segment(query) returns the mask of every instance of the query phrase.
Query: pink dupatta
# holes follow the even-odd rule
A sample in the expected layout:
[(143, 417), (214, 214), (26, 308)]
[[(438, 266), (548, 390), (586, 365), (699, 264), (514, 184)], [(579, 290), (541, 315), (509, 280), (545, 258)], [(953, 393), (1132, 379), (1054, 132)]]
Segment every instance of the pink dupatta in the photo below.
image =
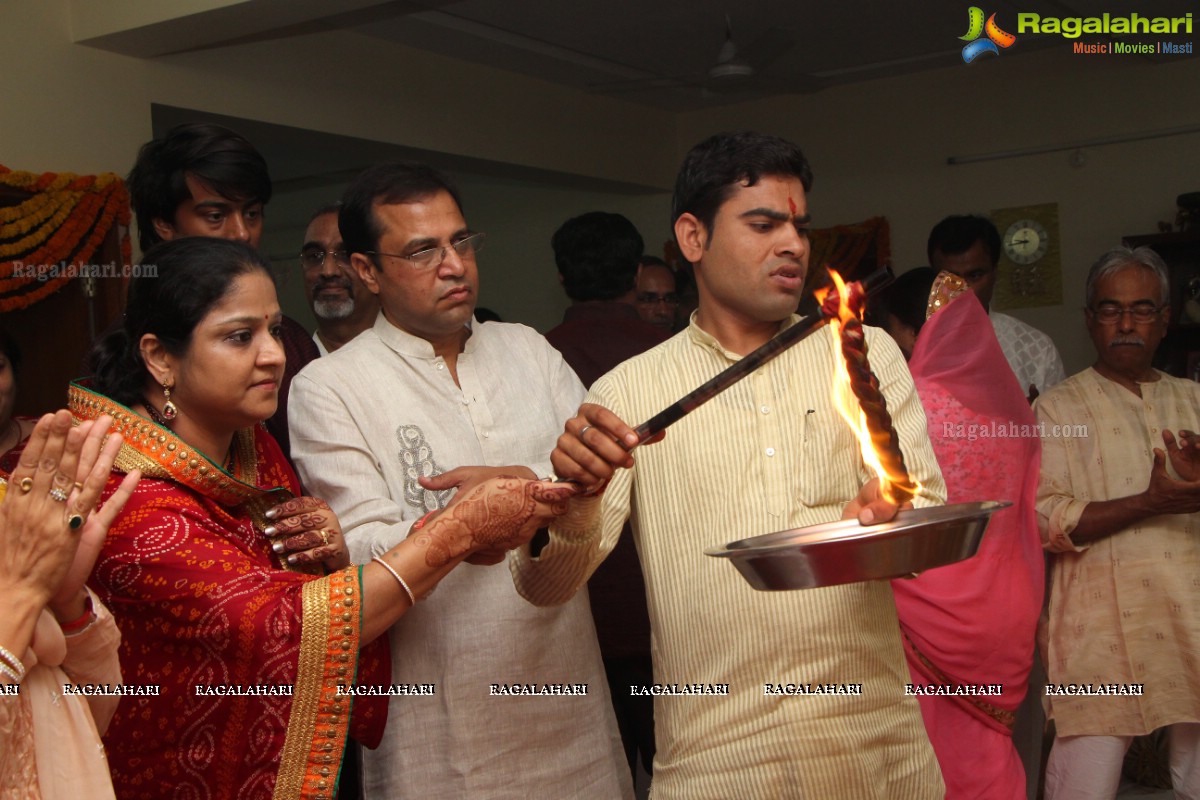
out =
[(977, 554), (969, 560), (927, 572), (914, 579), (892, 581), (910, 667), (915, 679), (934, 684), (1003, 684), (1001, 696), (952, 698), (970, 715), (992, 729), (1009, 734), (1014, 714), (1024, 696), (1033, 656), (1035, 629), (1042, 604), (1044, 563), (1035, 514), (1035, 496), (1040, 460), (1040, 446), (1035, 417), (1002, 353), (987, 314), (969, 291), (934, 314), (921, 330), (909, 366), (926, 413), (930, 438), (947, 483), (949, 503), (989, 500), (1012, 501), (1013, 506), (994, 514)]

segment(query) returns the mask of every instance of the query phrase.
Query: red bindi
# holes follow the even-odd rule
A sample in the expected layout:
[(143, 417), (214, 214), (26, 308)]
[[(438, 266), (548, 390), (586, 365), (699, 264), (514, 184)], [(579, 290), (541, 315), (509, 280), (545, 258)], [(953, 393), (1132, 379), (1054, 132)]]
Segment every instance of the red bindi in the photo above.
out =
[(791, 213), (794, 217), (797, 211), (797, 207), (793, 199), (789, 195), (788, 201), (788, 205)]

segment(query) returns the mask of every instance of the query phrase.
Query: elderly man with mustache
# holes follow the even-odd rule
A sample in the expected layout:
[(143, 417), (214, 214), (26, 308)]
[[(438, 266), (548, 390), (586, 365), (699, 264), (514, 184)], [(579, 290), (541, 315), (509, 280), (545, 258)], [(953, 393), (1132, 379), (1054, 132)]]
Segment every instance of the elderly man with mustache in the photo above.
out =
[(339, 204), (335, 203), (317, 209), (309, 222), (300, 256), (304, 277), (305, 293), (317, 322), (317, 330), (312, 337), (323, 357), (336, 350), (365, 330), (373, 326), (379, 310), (379, 299), (367, 289), (351, 265), (338, 228)]
[(1118, 248), (1103, 255), (1092, 268), (1087, 279), (1085, 320), (1098, 355), (1094, 365), (1045, 393), (1035, 405), (1042, 428), (1043, 453), (1037, 507), (1045, 548), (1053, 554), (1049, 610), (1048, 696), (1058, 732), (1046, 773), (1046, 799), (1114, 797), (1124, 757), (1133, 737), (1165, 727), (1169, 730), (1172, 778), (1177, 797), (1200, 797), (1200, 531), (1200, 440), (1200, 384), (1162, 374), (1150, 365), (1167, 328), (1170, 310), (1169, 275), (1161, 258), (1149, 248)]

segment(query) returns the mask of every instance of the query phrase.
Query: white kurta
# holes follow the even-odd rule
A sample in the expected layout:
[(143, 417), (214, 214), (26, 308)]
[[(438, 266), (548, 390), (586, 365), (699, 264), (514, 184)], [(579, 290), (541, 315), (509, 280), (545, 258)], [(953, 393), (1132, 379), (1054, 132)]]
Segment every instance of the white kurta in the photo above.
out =
[[(586, 506), (597, 501), (574, 501), (572, 515), (551, 527), (552, 541), (534, 561), (521, 549), (509, 561), (522, 594), (539, 603), (559, 602), (572, 595), (615, 544), (625, 518), (630, 517), (645, 577), (651, 623), (655, 681), (662, 684), (726, 684), (728, 696), (657, 696), (655, 707), (657, 745), (652, 790), (654, 800), (728, 800), (732, 798), (857, 798), (941, 800), (945, 788), (914, 697), (904, 695), (909, 678), (890, 584), (879, 581), (800, 591), (756, 592), (725, 560), (706, 557), (705, 548), (772, 531), (834, 520), (868, 479), (855, 440), (829, 398), (834, 362), (833, 340), (827, 328), (808, 338), (671, 426), (662, 442), (637, 449), (634, 469), (618, 471), (600, 499), (601, 514), (588, 517)], [(594, 384), (589, 397), (631, 424), (640, 424), (738, 359), (694, 324), (671, 340), (617, 367)], [(923, 486), (916, 505), (945, 502), (945, 486), (925, 431), (926, 418), (898, 348), (886, 334), (867, 328), (870, 357), (893, 415), (908, 469)], [(856, 686), (862, 693), (795, 696), (769, 693), (768, 687), (790, 684)]]
[[(393, 697), (382, 746), (364, 754), (365, 790), (370, 797), (435, 799), (567, 797), (606, 800), (630, 796), (629, 774), (609, 700), (586, 593), (559, 608), (536, 608), (518, 596), (506, 568), (463, 564), (390, 630), (395, 683), (436, 685), (436, 695)], [(416, 479), (466, 465), (525, 465), (541, 476), (549, 472), (549, 455), (566, 419), (574, 414), (585, 392), (575, 375), (543, 337), (524, 325), (477, 323), (456, 363), (461, 389), (429, 343), (393, 327), (381, 314), (375, 326), (335, 352), (312, 363), (293, 381), (289, 409), (293, 458), (308, 492), (327, 500), (338, 515), (355, 563), (365, 563), (405, 539), (414, 520), (447, 503), (451, 493), (422, 490)], [(587, 696), (491, 696), (491, 684), (588, 684)]]
[(1005, 357), (1017, 378), (1023, 392), (1028, 396), (1030, 384), (1035, 385), (1040, 395), (1064, 380), (1066, 376), (1061, 358), (1052, 340), (1043, 332), (1012, 316), (993, 311), (989, 315), (995, 333)]

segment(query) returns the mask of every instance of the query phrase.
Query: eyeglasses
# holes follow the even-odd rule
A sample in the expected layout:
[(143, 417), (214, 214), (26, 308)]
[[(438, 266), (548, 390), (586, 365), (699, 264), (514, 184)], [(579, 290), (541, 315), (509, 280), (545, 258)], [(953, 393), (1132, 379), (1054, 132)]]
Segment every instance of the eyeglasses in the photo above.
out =
[(424, 249), (408, 255), (393, 254), (367, 250), (366, 255), (385, 256), (400, 258), (409, 262), (413, 269), (423, 271), (437, 268), (443, 261), (448, 250), (453, 248), (458, 255), (463, 258), (471, 258), (481, 250), (485, 235), (482, 231), (467, 236), (449, 245)]
[(316, 249), (309, 249), (301, 252), (299, 257), (302, 264), (306, 269), (314, 269), (321, 268), (324, 264), (327, 256), (331, 256), (336, 264), (343, 266), (349, 266), (351, 262), (349, 253), (343, 249), (328, 251)]
[(653, 305), (664, 304), (673, 306), (679, 303), (678, 295), (673, 293), (663, 294), (659, 294), (648, 292), (636, 293), (635, 299), (637, 303), (647, 305)]
[(1090, 310), (1098, 322), (1102, 324), (1115, 324), (1127, 313), (1131, 314), (1135, 322), (1143, 323), (1155, 321), (1166, 307), (1146, 302), (1142, 303), (1136, 303), (1130, 306), (1123, 306), (1113, 303), (1107, 303)]

